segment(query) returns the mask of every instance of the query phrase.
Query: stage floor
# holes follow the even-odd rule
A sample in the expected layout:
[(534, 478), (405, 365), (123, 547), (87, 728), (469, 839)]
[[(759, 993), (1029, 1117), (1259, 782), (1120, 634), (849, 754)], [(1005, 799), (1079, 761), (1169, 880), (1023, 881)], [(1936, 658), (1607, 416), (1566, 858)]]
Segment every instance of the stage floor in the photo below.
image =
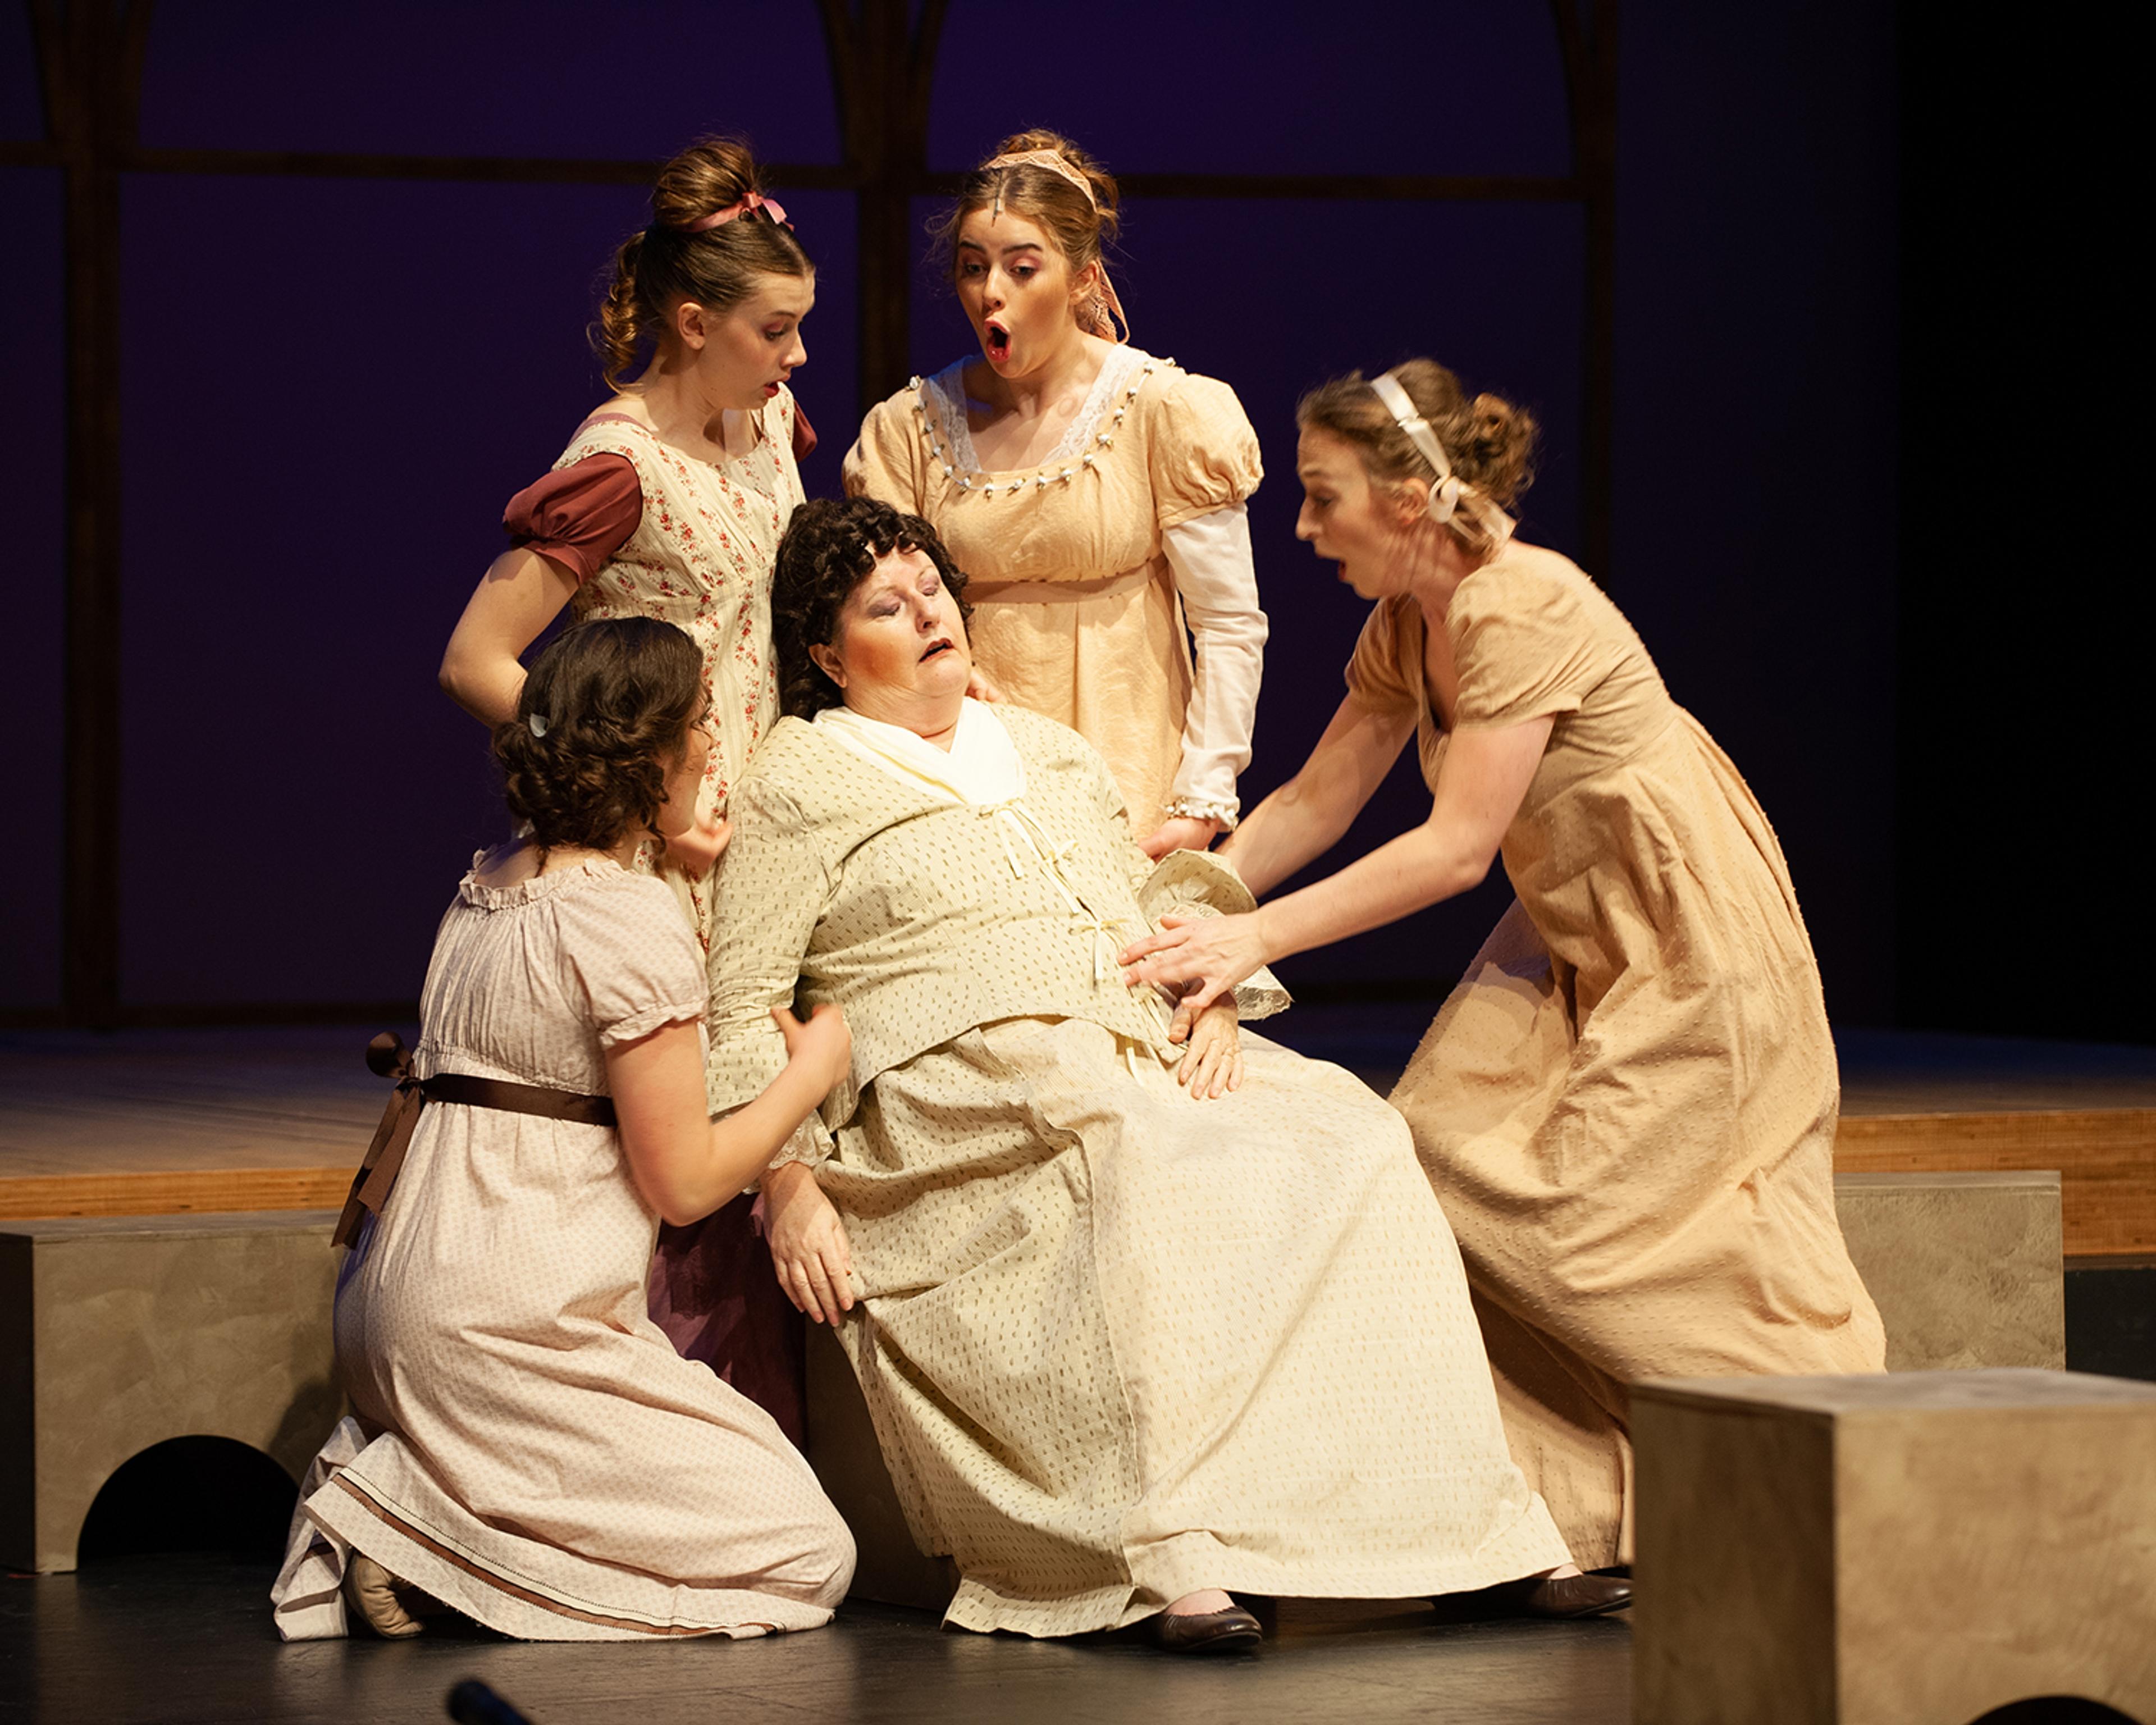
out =
[(850, 1604), (827, 1630), (752, 1641), (686, 1640), (656, 1645), (511, 1644), (476, 1631), (392, 1645), (368, 1640), (280, 1645), (270, 1624), (267, 1594), (274, 1566), (192, 1554), (126, 1558), (69, 1575), (0, 1579), (0, 1719), (127, 1725), (281, 1725), (441, 1721), (451, 1685), (476, 1676), (540, 1725), (707, 1725), (707, 1722), (919, 1722), (919, 1725), (1175, 1719), (1183, 1725), (1321, 1720), (1460, 1722), (1460, 1725), (1621, 1725), (1628, 1719), (1631, 1632), (1621, 1617), (1581, 1624), (1440, 1622), (1433, 1607), (1371, 1619), (1367, 1608), (1285, 1601), (1279, 1633), (1255, 1656), (1208, 1661), (1177, 1658), (1128, 1641), (1043, 1641), (942, 1631), (926, 1614)]
[[(387, 1088), (363, 1064), (369, 1026), (309, 1026), (218, 1030), (0, 1033), (0, 1219), (337, 1208), (382, 1109)], [(1847, 1171), (2056, 1168), (2064, 1175), (2069, 1256), (2156, 1253), (2156, 1050), (1859, 1029), (1839, 1033), (1844, 1110), (1836, 1165)], [(1299, 1008), (1255, 1028), (1300, 1050), (1349, 1067), (1383, 1094), (1389, 1091), (1435, 1009), (1424, 1001)], [(394, 1026), (413, 1042), (416, 1026)]]

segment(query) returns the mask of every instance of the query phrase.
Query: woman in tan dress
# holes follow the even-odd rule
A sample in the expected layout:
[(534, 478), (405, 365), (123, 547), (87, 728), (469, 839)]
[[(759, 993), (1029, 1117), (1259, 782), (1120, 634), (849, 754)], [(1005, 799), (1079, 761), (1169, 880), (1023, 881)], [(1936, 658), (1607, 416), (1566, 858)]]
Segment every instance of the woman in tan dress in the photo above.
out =
[(1178, 1050), (1160, 999), (1122, 987), (1114, 950), (1166, 907), (1199, 915), (1250, 902), (1229, 868), (1199, 851), (1146, 859), (1098, 755), (1072, 730), (1013, 705), (970, 701), (961, 578), (925, 521), (861, 500), (805, 505), (782, 549), (775, 603), (786, 716), (740, 784), (712, 961), (711, 1106), (716, 1116), (758, 1094), (784, 1055), (769, 1009), (792, 999), (843, 1004), (854, 1036), (850, 1072), (763, 1183), (776, 1260), (798, 1304), (834, 1326), (857, 1374), (909, 1523), (924, 1550), (952, 1555), (963, 1580), (946, 1617), (955, 1626), (1060, 1636), (1158, 1618), (1156, 1633), (1177, 1649), (1249, 1645), (1259, 1629), (1225, 1592), (1394, 1598), (1517, 1584), (1527, 1609), (1579, 1615), (1624, 1604), (1622, 1587), (1569, 1574), (1562, 1542), (1510, 1459), (1458, 1258), (1399, 1118), (1349, 1075), (1238, 1031), (1237, 1011), (1275, 1012), (1286, 1000), (1262, 974), (1202, 1017)]
[(1775, 834), (1732, 763), (1668, 693), (1642, 644), (1611, 602), (1568, 560), (1515, 540), (1505, 508), (1526, 482), (1532, 422), (1492, 395), (1466, 400), (1450, 372), (1419, 359), (1371, 382), (1353, 374), (1305, 398), (1297, 467), (1307, 493), (1297, 530), (1374, 608), (1348, 670), (1348, 693), (1303, 770), (1251, 814), (1226, 852), (1260, 894), (1337, 841), (1412, 734), (1435, 801), (1430, 821), (1326, 880), (1243, 916), (1174, 927), (1132, 944), (1123, 956), (1132, 979), (1196, 988), (1199, 1005), (1262, 963), (1387, 922), (1476, 885), (1500, 851), (1517, 898), (1434, 1023), (1394, 1094), (1466, 1256), (1515, 1455), (1584, 1563), (1629, 1562), (1630, 1462), (1625, 1384), (1649, 1375), (1856, 1373), (1883, 1369), (1883, 1332), (1840, 1236), (1830, 1183), (1838, 1078), (1815, 962)]
[(1267, 624), (1259, 602), (1244, 506), (1262, 476), (1256, 438), (1231, 389), (1130, 346), (1101, 254), (1117, 228), (1116, 182), (1079, 146), (1050, 131), (1014, 136), (965, 182), (942, 228), (946, 260), (981, 351), (907, 387), (870, 411), (844, 466), (845, 488), (930, 520), (973, 580), (974, 648), (979, 669), (1006, 699), (1076, 728), (1108, 761), (1147, 854), (1204, 846), (1237, 820), (1236, 777), (1249, 761)]
[[(504, 521), (513, 542), (480, 581), (450, 640), (440, 671), (444, 689), (484, 723), (497, 725), (515, 711), (525, 652), (567, 606), (579, 619), (644, 615), (686, 630), (701, 649), (715, 729), (695, 826), (666, 846), (646, 843), (632, 864), (666, 884), (701, 942), (709, 947), (712, 882), (728, 793), (777, 712), (770, 651), (769, 582), (778, 537), (803, 495), (796, 459), (814, 443), (785, 382), (806, 357), (799, 326), (814, 304), (814, 270), (776, 204), (762, 197), (757, 164), (740, 144), (716, 140), (696, 145), (669, 162), (654, 187), (652, 222), (621, 246), (598, 331), (613, 397), (585, 419), (550, 473), (511, 500)], [(772, 1289), (767, 1256), (745, 1197), (692, 1230), (663, 1232), (652, 1279), (653, 1314), (686, 1355), (703, 1361), (768, 1409), (797, 1441), (803, 1435), (798, 1329)]]
[(747, 1107), (715, 1127), (704, 1110), (704, 955), (663, 886), (629, 865), (647, 835), (688, 825), (713, 733), (696, 647), (665, 624), (626, 619), (572, 629), (542, 653), (495, 742), (511, 809), (530, 834), (477, 860), (443, 921), (422, 998), (423, 1035), (410, 1073), (425, 1099), (392, 1189), (362, 1220), (338, 1285), (335, 1326), (339, 1372), (352, 1408), (312, 1467), (273, 1600), (287, 1640), (344, 1634), (349, 1607), (383, 1635), (416, 1634), (429, 1608), (446, 1604), (506, 1635), (542, 1640), (627, 1640), (817, 1627), (844, 1594), (852, 1569), (852, 1541), (806, 1465), (766, 1413), (675, 1351), (645, 1315), (644, 1277), (659, 1219), (693, 1220), (737, 1194), (815, 1106), (848, 1060), (845, 1027), (834, 1012), (773, 1025), (786, 1044), (771, 1085)]

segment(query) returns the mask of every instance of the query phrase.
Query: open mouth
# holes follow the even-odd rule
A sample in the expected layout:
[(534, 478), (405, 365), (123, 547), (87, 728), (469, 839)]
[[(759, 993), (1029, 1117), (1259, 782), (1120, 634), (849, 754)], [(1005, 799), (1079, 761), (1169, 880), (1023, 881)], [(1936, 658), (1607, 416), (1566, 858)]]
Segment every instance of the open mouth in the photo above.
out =
[(985, 338), (988, 354), (991, 360), (1008, 359), (1010, 351), (1010, 335), (1007, 330), (996, 322), (989, 321), (985, 326)]
[(954, 650), (953, 642), (947, 639), (939, 639), (927, 648), (921, 656), (921, 661), (924, 662), (941, 654)]

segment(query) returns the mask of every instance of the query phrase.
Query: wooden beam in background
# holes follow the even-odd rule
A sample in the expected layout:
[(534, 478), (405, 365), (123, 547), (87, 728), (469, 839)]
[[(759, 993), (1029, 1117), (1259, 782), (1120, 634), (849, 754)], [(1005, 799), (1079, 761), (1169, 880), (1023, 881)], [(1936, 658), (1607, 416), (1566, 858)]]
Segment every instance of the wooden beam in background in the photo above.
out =
[(64, 615), (62, 975), (63, 1011), (72, 1024), (111, 1028), (118, 1020), (121, 818), (121, 545), (120, 158), (134, 141), (149, 0), (32, 0), (29, 8), (51, 152), (63, 172), (66, 387), (64, 510), (66, 587)]
[(1558, 32), (1573, 131), (1574, 177), (1586, 213), (1583, 355), (1581, 528), (1582, 562), (1599, 583), (1610, 582), (1614, 490), (1614, 203), (1617, 133), (1617, 0), (1551, 0)]

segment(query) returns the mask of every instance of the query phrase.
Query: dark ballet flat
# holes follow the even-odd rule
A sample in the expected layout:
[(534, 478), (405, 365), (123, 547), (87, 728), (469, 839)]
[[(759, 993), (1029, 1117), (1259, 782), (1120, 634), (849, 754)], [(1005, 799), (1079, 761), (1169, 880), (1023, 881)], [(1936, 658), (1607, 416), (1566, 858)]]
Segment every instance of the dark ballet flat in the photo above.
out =
[(1629, 1578), (1589, 1574), (1563, 1578), (1543, 1578), (1516, 1582), (1492, 1590), (1493, 1594), (1511, 1595), (1510, 1602), (1520, 1615), (1553, 1620), (1577, 1620), (1607, 1615), (1629, 1607), (1633, 1603), (1633, 1586)]
[(1155, 1641), (1163, 1650), (1185, 1654), (1210, 1654), (1253, 1651), (1263, 1641), (1263, 1630), (1257, 1619), (1243, 1608), (1233, 1606), (1213, 1613), (1173, 1615), (1163, 1611), (1153, 1619)]

